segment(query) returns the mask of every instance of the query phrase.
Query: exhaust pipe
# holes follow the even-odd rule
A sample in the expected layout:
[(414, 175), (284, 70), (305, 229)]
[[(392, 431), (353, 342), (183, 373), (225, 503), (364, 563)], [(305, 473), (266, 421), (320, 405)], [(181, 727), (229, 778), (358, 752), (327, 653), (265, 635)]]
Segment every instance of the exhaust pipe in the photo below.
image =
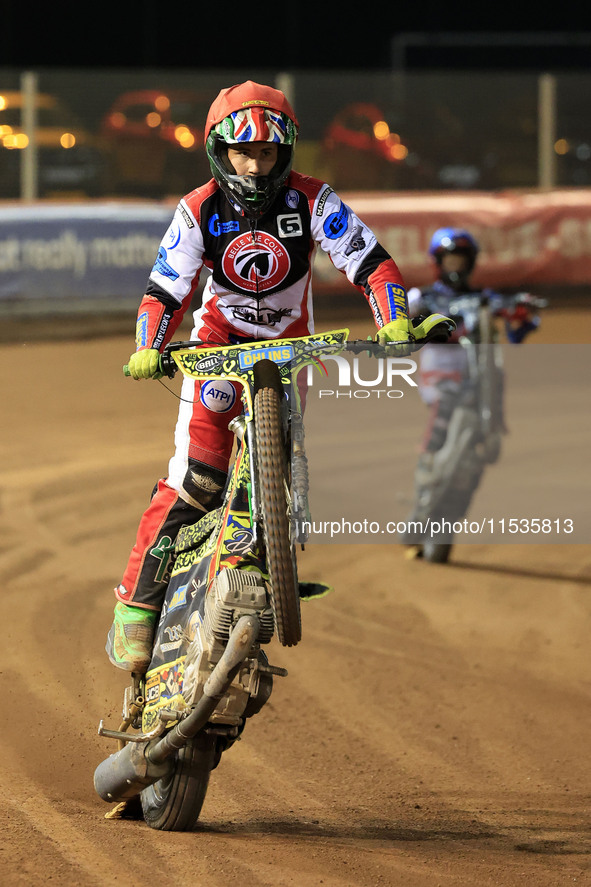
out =
[(126, 800), (138, 794), (148, 786), (173, 774), (174, 766), (171, 756), (186, 745), (208, 722), (219, 702), (226, 692), (257, 639), (259, 630), (259, 618), (255, 615), (247, 615), (239, 619), (229, 639), (225, 650), (205, 684), (202, 697), (190, 714), (175, 726), (162, 738), (142, 744), (131, 741), (122, 749), (103, 761), (95, 770), (94, 779), (95, 790), (102, 799), (109, 802)]

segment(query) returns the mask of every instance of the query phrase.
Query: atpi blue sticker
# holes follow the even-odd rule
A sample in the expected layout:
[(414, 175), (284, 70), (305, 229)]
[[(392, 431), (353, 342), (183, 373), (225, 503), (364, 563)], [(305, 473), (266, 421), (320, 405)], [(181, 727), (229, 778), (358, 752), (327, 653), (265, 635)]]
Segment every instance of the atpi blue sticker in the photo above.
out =
[(220, 379), (221, 380), (210, 380), (203, 383), (200, 392), (200, 399), (203, 405), (211, 411), (221, 413), (229, 411), (234, 405), (236, 398), (236, 390), (233, 384), (229, 381)]

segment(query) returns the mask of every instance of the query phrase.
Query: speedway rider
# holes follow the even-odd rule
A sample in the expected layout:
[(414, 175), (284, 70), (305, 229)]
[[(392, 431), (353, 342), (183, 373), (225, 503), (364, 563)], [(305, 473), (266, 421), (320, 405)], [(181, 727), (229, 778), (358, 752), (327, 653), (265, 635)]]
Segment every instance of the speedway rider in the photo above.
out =
[[(507, 342), (518, 344), (541, 323), (535, 309), (544, 306), (544, 301), (525, 293), (514, 296), (505, 296), (491, 290), (474, 288), (470, 283), (479, 252), (479, 243), (466, 229), (444, 227), (435, 231), (430, 241), (429, 254), (434, 266), (436, 278), (433, 284), (423, 289), (411, 288), (408, 293), (409, 313), (411, 317), (424, 313), (439, 312), (452, 318), (456, 324), (456, 329), (445, 345), (426, 345), (420, 352), (419, 394), (430, 409), (430, 415), (415, 473), (415, 509), (405, 523), (413, 527), (402, 535), (401, 542), (414, 545), (422, 540), (416, 529), (418, 523), (425, 523), (430, 511), (430, 492), (442, 479), (438, 476), (441, 467), (433, 455), (441, 450), (447, 440), (450, 420), (456, 406), (470, 401), (471, 394), (466, 351), (456, 343), (466, 332), (463, 317), (454, 315), (454, 303), (459, 297), (472, 295), (486, 297), (492, 313), (504, 319)], [(470, 479), (466, 478), (466, 497), (468, 501), (475, 489), (480, 476), (478, 466), (474, 466), (474, 476)], [(502, 375), (498, 373), (498, 396), (502, 402)], [(467, 475), (471, 467), (466, 463), (465, 467)]]
[[(372, 309), (381, 343), (420, 338), (442, 318), (428, 319), (414, 329), (409, 320), (405, 288), (397, 265), (375, 238), (373, 233), (326, 183), (291, 170), (298, 129), (297, 116), (283, 93), (268, 86), (250, 81), (222, 90), (209, 110), (205, 130), (205, 146), (214, 179), (181, 198), (161, 245), (138, 311), (135, 352), (128, 362), (134, 379), (159, 378), (159, 354), (172, 337), (192, 301), (203, 266), (208, 272), (200, 306), (195, 312), (191, 338), (211, 346), (308, 335), (313, 331), (311, 279), (313, 255), (317, 246), (328, 253), (334, 265), (364, 294)], [(139, 525), (136, 541), (116, 592), (115, 618), (105, 647), (113, 664), (128, 671), (144, 672), (149, 664), (154, 630), (164, 597), (175, 540), (181, 526), (192, 523), (221, 504), (233, 439), (227, 423), (241, 411), (240, 391), (227, 379), (211, 384), (184, 378), (175, 437), (176, 450), (170, 462), (167, 478), (160, 479)]]

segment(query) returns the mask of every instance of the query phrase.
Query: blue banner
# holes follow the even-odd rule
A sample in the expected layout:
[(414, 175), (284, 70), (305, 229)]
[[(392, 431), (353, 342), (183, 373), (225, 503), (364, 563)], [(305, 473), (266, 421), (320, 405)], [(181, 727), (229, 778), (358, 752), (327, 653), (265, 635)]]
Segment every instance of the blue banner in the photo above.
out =
[(0, 306), (33, 300), (42, 300), (47, 304), (61, 301), (89, 303), (95, 299), (140, 299), (145, 290), (147, 280), (157, 254), (160, 242), (173, 216), (174, 205), (101, 203), (97, 204), (6, 206), (0, 208)]

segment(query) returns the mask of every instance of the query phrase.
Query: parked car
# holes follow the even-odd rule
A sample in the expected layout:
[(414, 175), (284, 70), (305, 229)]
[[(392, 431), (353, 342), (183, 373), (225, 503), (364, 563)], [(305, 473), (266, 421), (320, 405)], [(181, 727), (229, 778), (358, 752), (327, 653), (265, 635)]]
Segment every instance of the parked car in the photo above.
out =
[(172, 89), (128, 91), (116, 100), (102, 122), (101, 133), (109, 148), (111, 159), (111, 181), (115, 192), (155, 197), (171, 194), (183, 194), (209, 179), (211, 175), (203, 143), (205, 119), (210, 105), (216, 95), (176, 89)]
[(396, 186), (399, 178), (399, 167), (407, 158), (409, 151), (399, 135), (389, 123), (383, 109), (372, 103), (357, 102), (347, 105), (336, 114), (325, 131), (322, 146), (332, 171), (332, 182), (337, 189), (382, 189)]
[[(91, 196), (99, 196), (103, 190), (106, 165), (105, 158), (95, 137), (81, 125), (67, 106), (55, 96), (38, 92), (35, 98), (36, 130), (35, 138), (38, 151), (38, 193), (40, 197), (69, 194)], [(0, 198), (12, 198), (20, 196), (21, 150), (29, 145), (29, 135), (23, 130), (22, 117), (24, 100), (22, 92), (17, 91), (0, 92)]]

